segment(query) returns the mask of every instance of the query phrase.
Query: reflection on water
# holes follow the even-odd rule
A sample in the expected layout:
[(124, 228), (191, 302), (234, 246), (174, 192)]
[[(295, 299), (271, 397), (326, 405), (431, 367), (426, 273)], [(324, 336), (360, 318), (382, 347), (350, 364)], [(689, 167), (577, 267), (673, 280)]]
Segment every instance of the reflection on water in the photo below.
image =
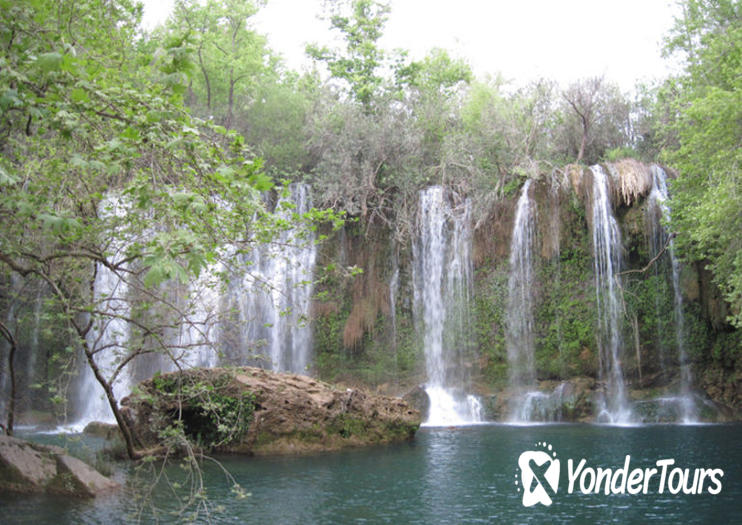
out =
[[(226, 457), (220, 459), (250, 496), (239, 500), (230, 493), (230, 484), (219, 469), (206, 464), (204, 468), (210, 501), (223, 508), (209, 516), (213, 523), (423, 523), (736, 523), (742, 506), (742, 452), (738, 446), (742, 435), (742, 425), (675, 426), (657, 425), (625, 428), (595, 425), (553, 425), (530, 426), (484, 425), (455, 428), (422, 428), (414, 442), (303, 457), (244, 458)], [(652, 493), (644, 495), (567, 494), (567, 460), (585, 458), (591, 467), (621, 467), (627, 454), (631, 455), (631, 467), (652, 467), (658, 459), (673, 458), (681, 468), (723, 468), (723, 489), (720, 495), (677, 495)], [(136, 523), (135, 484), (119, 473), (127, 487), (119, 493), (90, 502), (39, 496), (0, 495), (3, 523), (63, 524), (92, 523)], [(542, 440), (552, 444), (563, 464), (559, 487), (552, 506), (524, 508), (514, 485), (518, 456)], [(164, 491), (154, 496), (161, 523), (178, 523), (182, 520), (166, 513), (177, 507)], [(174, 465), (169, 473), (174, 479), (181, 475)], [(144, 513), (140, 522), (150, 523), (152, 516)]]

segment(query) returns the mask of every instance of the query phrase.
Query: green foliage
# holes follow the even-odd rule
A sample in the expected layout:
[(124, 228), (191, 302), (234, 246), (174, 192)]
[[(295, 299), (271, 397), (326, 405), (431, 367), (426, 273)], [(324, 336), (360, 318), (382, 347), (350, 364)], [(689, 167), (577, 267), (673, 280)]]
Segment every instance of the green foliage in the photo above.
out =
[[(0, 68), (0, 147), (4, 154), (0, 158), (0, 267), (24, 278), (44, 281), (55, 298), (71, 351), (95, 367), (94, 355), (102, 348), (101, 337), (87, 337), (113, 318), (129, 325), (132, 336), (104, 348), (113, 357), (115, 370), (101, 381), (110, 385), (127, 363), (150, 351), (180, 357), (185, 349), (173, 352), (178, 343), (165, 336), (174, 324), (193, 326), (197, 304), (193, 297), (172, 300), (176, 290), (221, 285), (228, 272), (206, 276), (225, 255), (227, 245), (236, 254), (247, 253), (258, 243), (271, 242), (279, 231), (302, 224), (309, 229), (316, 220), (335, 222), (338, 216), (328, 211), (314, 210), (304, 216), (295, 214), (291, 223), (269, 212), (260, 194), (274, 187), (274, 181), (262, 171), (263, 163), (253, 155), (242, 136), (229, 129), (235, 87), (250, 76), (257, 61), (265, 68), (259, 39), (253, 41), (243, 24), (254, 10), (245, 2), (219, 4), (230, 12), (198, 13), (210, 16), (209, 31), (175, 30), (152, 37), (138, 33), (140, 8), (127, 0), (49, 3), (29, 1), (0, 4), (0, 45), (4, 51)], [(189, 96), (188, 76), (194, 69), (194, 51), (223, 47), (226, 37), (230, 44), (220, 65), (226, 75), (228, 107), (223, 126), (194, 117), (183, 103)], [(96, 293), (96, 268), (105, 268), (127, 284), (129, 292), (124, 296), (104, 297)], [(135, 303), (135, 298), (145, 299), (130, 309), (144, 314), (136, 319), (107, 307), (112, 301)], [(133, 438), (125, 432), (129, 454), (134, 455)], [(56, 399), (64, 398), (60, 389), (52, 393)], [(248, 53), (249, 41), (258, 46)], [(230, 268), (242, 259), (230, 259)], [(195, 45), (188, 39), (198, 34)]]
[(667, 81), (661, 93), (670, 117), (663, 134), (665, 145), (664, 154), (667, 161), (678, 169), (678, 176), (672, 185), (673, 196), (672, 217), (673, 227), (678, 233), (676, 245), (686, 260), (706, 261), (731, 308), (730, 322), (738, 327), (742, 326), (742, 250), (737, 233), (742, 230), (741, 200), (742, 174), (740, 170), (742, 130), (739, 124), (742, 118), (742, 6), (738, 0), (687, 0), (682, 3), (683, 17), (678, 20), (667, 41), (666, 51), (684, 60), (685, 70), (681, 76)]
[(258, 86), (254, 101), (246, 109), (243, 116), (235, 126), (243, 131), (248, 141), (265, 160), (268, 172), (278, 173), (281, 178), (288, 176), (293, 178), (296, 174), (308, 170), (312, 162), (306, 147), (307, 135), (306, 120), (317, 91), (315, 79), (309, 77), (297, 78), (287, 74), (283, 79), (265, 82)]
[(484, 361), (482, 373), (487, 381), (494, 384), (504, 384), (507, 378), (507, 353), (505, 345), (505, 313), (508, 285), (508, 278), (507, 269), (500, 268), (487, 271), (478, 269), (475, 276), (475, 288), (473, 313), (475, 321), (475, 330), (478, 350)]
[(713, 361), (728, 369), (735, 370), (738, 376), (742, 371), (739, 364), (742, 363), (742, 337), (738, 329), (734, 331), (722, 332), (716, 340), (711, 348), (710, 354)]
[(353, 97), (368, 111), (371, 107), (372, 100), (377, 94), (383, 82), (379, 70), (384, 62), (384, 52), (379, 48), (377, 43), (381, 36), (389, 11), (388, 4), (375, 0), (348, 0), (347, 4), (343, 3), (330, 17), (331, 27), (342, 35), (345, 42), (345, 50), (333, 50), (312, 45), (307, 47), (307, 54), (318, 61), (326, 63), (331, 75), (335, 78), (347, 82)]
[[(393, 271), (389, 266), (391, 246), (386, 236), (390, 233), (385, 229), (375, 230), (366, 238), (357, 223), (347, 224), (342, 238), (334, 237), (325, 246), (326, 252), (321, 256), (328, 261), (338, 261), (341, 256), (340, 250), (349, 250), (351, 261), (360, 265), (344, 268), (334, 262), (327, 265), (315, 285), (315, 300), (313, 326), (314, 361), (318, 376), (328, 381), (389, 387), (410, 386), (419, 382), (419, 374), (423, 361), (420, 338), (415, 329), (408, 297), (411, 292), (404, 287), (397, 291), (394, 311), (389, 303), (390, 291), (387, 284)], [(340, 248), (340, 243), (348, 243), (345, 247)]]
[(347, 414), (339, 414), (328, 426), (328, 432), (337, 434), (346, 439), (350, 438), (353, 436), (363, 436), (366, 432), (366, 422), (361, 419), (355, 418)]
[(463, 85), (469, 84), (474, 78), (471, 68), (464, 60), (451, 58), (447, 51), (436, 47), (425, 57), (420, 61), (415, 61), (405, 65), (400, 65), (396, 70), (397, 82), (402, 86), (414, 87), (423, 96), (430, 96), (436, 94), (448, 97), (455, 95), (458, 89)]
[[(0, 87), (17, 85), (15, 78), (26, 77), (23, 91), (17, 91), (25, 103), (6, 118), (4, 171), (20, 183), (7, 187), (0, 204), (5, 223), (4, 255), (30, 271), (34, 260), (26, 246), (42, 240), (46, 248), (31, 252), (42, 258), (58, 250), (68, 253), (82, 252), (89, 262), (104, 258), (106, 248), (97, 244), (114, 231), (119, 238), (134, 238), (155, 220), (164, 228), (142, 245), (130, 245), (128, 259), (140, 259), (148, 270), (147, 284), (157, 284), (167, 279), (197, 275), (216, 255), (216, 245), (205, 239), (213, 227), (231, 214), (216, 213), (225, 207), (216, 205), (214, 195), (235, 202), (234, 214), (255, 209), (255, 190), (271, 186), (258, 172), (260, 164), (251, 162), (238, 136), (227, 137), (231, 143), (222, 143), (216, 129), (189, 116), (182, 108), (180, 95), (164, 74), (178, 64), (179, 49), (170, 48), (148, 68), (141, 66), (142, 57), (131, 42), (132, 26), (101, 27), (91, 34), (82, 31), (79, 51), (71, 48), (63, 57), (61, 69), (35, 68), (22, 57), (56, 45), (63, 46), (69, 35), (55, 32), (53, 14), (34, 13), (29, 3), (19, 16), (6, 20), (8, 40), (15, 34), (45, 34), (45, 39), (13, 39), (15, 51), (0, 74)], [(115, 211), (97, 213), (97, 206), (104, 194), (115, 188), (128, 203)], [(70, 19), (63, 27), (77, 31), (76, 24), (84, 23), (84, 13), (62, 12), (60, 16)], [(108, 38), (121, 40), (120, 54), (96, 55), (97, 51), (111, 46)], [(91, 2), (89, 15), (109, 19), (104, 13), (107, 3)], [(232, 215), (232, 226), (243, 227), (245, 222)]]
[(607, 150), (604, 154), (603, 160), (607, 162), (615, 162), (627, 158), (640, 159), (640, 153), (632, 147), (626, 146), (619, 146), (619, 147)]
[[(332, 382), (343, 381), (353, 383), (358, 381), (369, 386), (376, 386), (385, 384), (408, 385), (414, 384), (422, 359), (422, 354), (417, 334), (414, 329), (411, 312), (401, 309), (397, 311), (395, 326), (396, 331), (392, 332), (391, 319), (380, 311), (374, 322), (373, 329), (364, 333), (354, 347), (348, 349), (343, 342), (345, 328), (349, 318), (352, 306), (350, 299), (351, 291), (343, 285), (333, 285), (340, 303), (328, 302), (328, 296), (322, 296), (329, 310), (314, 318), (314, 340), (315, 364), (319, 377)], [(329, 288), (324, 283), (319, 287), (326, 292)], [(336, 309), (337, 304), (343, 305), (341, 309)]]
[(559, 218), (562, 240), (558, 257), (542, 261), (538, 274), (540, 296), (534, 315), (537, 333), (535, 339), (537, 375), (543, 378), (567, 377), (577, 375), (594, 375), (597, 365), (595, 330), (597, 325), (596, 310), (594, 306), (595, 295), (590, 238), (583, 207), (575, 202), (562, 210)]
[(495, 203), (509, 197), (511, 191), (521, 184), (524, 178), (538, 178), (551, 164), (559, 159), (554, 143), (561, 117), (555, 105), (556, 85), (545, 80), (537, 81), (517, 90), (510, 89), (501, 77), (494, 77), (485, 82), (474, 82), (458, 107), (462, 125), (449, 133), (444, 150), (444, 158), (447, 164), (447, 169), (455, 174), (459, 188), (473, 197), (477, 216), (485, 214)]
[[(238, 443), (246, 434), (252, 419), (255, 407), (255, 395), (250, 393), (235, 394), (231, 387), (232, 377), (227, 372), (213, 381), (205, 382), (201, 380), (194, 374), (171, 374), (164, 376), (157, 375), (151, 379), (155, 392), (154, 397), (156, 403), (170, 410), (169, 417), (174, 419), (171, 425), (159, 430), (160, 436), (163, 441), (182, 439), (183, 436), (199, 447), (208, 450), (232, 443)], [(173, 410), (172, 406), (178, 406), (177, 410)]]
[[(408, 124), (419, 137), (420, 161), (423, 166), (434, 166), (444, 154), (443, 150), (447, 136), (455, 129), (457, 108), (462, 93), (473, 79), (473, 74), (470, 67), (463, 59), (452, 59), (446, 51), (439, 49), (434, 49), (420, 61), (414, 61), (405, 65), (400, 62), (395, 72), (398, 93), (397, 97), (405, 101), (411, 114)], [(404, 187), (400, 180), (396, 180), (397, 186)]]
[(561, 150), (566, 159), (593, 164), (606, 155), (606, 150), (624, 148), (630, 148), (635, 142), (633, 117), (629, 98), (621, 92), (617, 85), (600, 76), (578, 80), (570, 84), (562, 94), (562, 112), (564, 116), (564, 122), (560, 129), (558, 141)]
[(191, 80), (188, 86), (188, 102), (198, 115), (215, 120), (229, 129), (238, 125), (237, 116), (244, 108), (249, 107), (264, 83), (275, 81), (274, 67), (278, 64), (267, 48), (265, 37), (247, 28), (251, 20), (264, 1), (232, 0), (210, 0), (204, 3), (193, 0), (177, 0), (173, 14), (165, 26), (155, 33), (155, 42), (182, 41), (185, 56), (193, 61), (188, 70)]

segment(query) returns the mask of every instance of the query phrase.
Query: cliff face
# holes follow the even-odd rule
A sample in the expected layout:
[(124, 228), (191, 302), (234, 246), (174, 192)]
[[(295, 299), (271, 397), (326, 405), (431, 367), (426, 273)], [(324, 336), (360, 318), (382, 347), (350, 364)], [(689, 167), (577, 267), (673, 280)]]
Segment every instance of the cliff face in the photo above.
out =
[[(479, 395), (488, 418), (507, 418), (509, 400), (516, 397), (512, 354), (521, 346), (529, 347), (525, 377), (529, 388), (567, 396), (552, 412), (562, 419), (595, 419), (595, 399), (607, 391), (605, 337), (601, 332), (593, 237), (595, 177), (591, 168), (572, 165), (531, 180), (527, 185), (533, 219), (529, 261), (527, 345), (513, 340), (512, 265), (510, 261), (518, 204), (525, 185), (509, 185), (496, 197), (465, 198), (448, 189), (441, 189), (446, 210), (438, 230), (426, 224), (428, 235), (460, 235), (459, 242), (424, 246), (419, 203), (407, 202), (372, 222), (348, 221), (342, 230), (317, 232), (328, 237), (318, 245), (313, 273), (292, 275), (290, 288), (311, 274), (316, 282), (307, 329), (303, 328), (306, 304), (289, 308), (269, 293), (258, 303), (238, 277), (218, 301), (226, 322), (217, 329), (218, 365), (269, 365), (268, 348), (293, 349), (297, 342), (292, 328), (301, 325), (311, 375), (325, 381), (397, 395), (407, 394), (428, 381), (425, 337), (427, 331), (421, 289), (433, 280), (422, 271), (420, 254), (442, 252), (441, 246), (457, 246), (457, 258), (447, 252), (446, 269), (467, 264), (466, 272), (438, 272), (439, 286), (458, 290), (460, 304), (446, 304), (446, 315), (467, 318), (441, 321), (439, 364), (446, 377), (467, 382), (458, 393)], [(742, 405), (742, 335), (726, 323), (727, 307), (703, 263), (684, 263), (672, 258), (671, 237), (663, 228), (663, 210), (658, 198), (658, 185), (671, 186), (672, 172), (663, 170), (663, 182), (656, 180), (659, 168), (628, 160), (600, 167), (606, 178), (607, 207), (620, 239), (612, 282), (617, 299), (614, 341), (618, 341), (610, 366), (618, 367), (628, 400), (641, 404), (650, 399), (672, 397), (689, 389), (700, 394), (697, 404), (733, 418)], [(31, 410), (51, 412), (49, 380), (67, 374), (57, 356), (79, 343), (67, 338), (57, 302), (45, 300), (50, 293), (44, 286), (16, 279), (0, 283), (0, 289), (13, 291), (0, 297), (0, 315), (13, 314), (21, 320), (17, 361), (19, 417), (28, 424), (54, 418)], [(126, 374), (132, 385), (169, 363), (154, 355), (133, 361)], [(272, 266), (269, 282), (286, 282), (286, 253), (278, 254)], [(0, 366), (0, 415), (10, 387), (7, 372)], [(70, 405), (87, 403), (87, 398), (77, 399), (77, 388), (70, 388)], [(466, 282), (452, 283), (447, 276), (466, 275)], [(279, 324), (288, 330), (280, 337), (271, 334)], [(467, 228), (462, 228), (461, 209), (466, 210)], [(277, 369), (287, 369), (285, 361), (276, 360)], [(129, 297), (132, 304), (142, 303), (141, 298)], [(305, 370), (304, 364), (288, 370)], [(0, 340), (0, 353), (7, 352)]]
[[(742, 406), (740, 380), (742, 337), (725, 323), (725, 306), (702, 265), (679, 263), (674, 272), (670, 258), (671, 237), (661, 230), (662, 221), (653, 192), (653, 168), (631, 160), (605, 166), (608, 176), (611, 207), (621, 233), (620, 263), (617, 278), (621, 301), (619, 328), (621, 370), (631, 399), (641, 404), (644, 399), (678, 391), (682, 369), (691, 370), (693, 387), (708, 408), (702, 416), (714, 419), (720, 410), (729, 417)], [(425, 382), (421, 339), (414, 323), (410, 239), (401, 237), (387, 226), (366, 228), (351, 225), (337, 239), (324, 243), (318, 267), (335, 266), (319, 286), (320, 295), (313, 308), (316, 372), (323, 378), (377, 387), (382, 391), (400, 393)], [(592, 234), (592, 207), (593, 177), (590, 169), (571, 165), (533, 182), (531, 195), (536, 207), (532, 292), (535, 375), (544, 390), (567, 380), (577, 385), (572, 403), (578, 406), (567, 419), (591, 419), (593, 409), (581, 392), (601, 390), (599, 344), (596, 335), (598, 320)], [(510, 248), (518, 193), (514, 192), (475, 218), (472, 263), (475, 271), (471, 310), (472, 339), (476, 341), (476, 357), (466, 364), (476, 392), (489, 400), (489, 416), (500, 417), (509, 386), (506, 342)], [(354, 278), (339, 270), (352, 264), (364, 270)], [(679, 299), (673, 288), (679, 286)]]

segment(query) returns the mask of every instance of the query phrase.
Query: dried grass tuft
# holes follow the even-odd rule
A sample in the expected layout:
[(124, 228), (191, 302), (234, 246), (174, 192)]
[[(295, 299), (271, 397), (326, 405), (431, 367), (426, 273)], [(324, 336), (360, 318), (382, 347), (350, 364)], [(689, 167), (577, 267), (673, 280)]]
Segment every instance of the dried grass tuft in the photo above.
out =
[(354, 349), (358, 347), (365, 333), (373, 331), (379, 314), (386, 315), (390, 314), (389, 293), (389, 286), (380, 277), (373, 256), (374, 250), (365, 247), (358, 252), (358, 262), (365, 262), (362, 274), (355, 277), (352, 286), (352, 308), (344, 327), (343, 334), (343, 344), (348, 349)]
[(333, 301), (314, 301), (312, 304), (312, 317), (315, 318), (328, 316), (338, 312), (339, 308), (337, 302)]
[(571, 164), (564, 167), (564, 174), (565, 178), (569, 180), (574, 191), (575, 195), (581, 195), (583, 188), (583, 174), (584, 172), (583, 167), (577, 164)]
[(631, 206), (638, 199), (645, 196), (650, 192), (652, 185), (652, 176), (649, 167), (633, 159), (625, 159), (612, 164), (609, 168), (616, 176), (616, 189), (620, 202), (627, 206)]

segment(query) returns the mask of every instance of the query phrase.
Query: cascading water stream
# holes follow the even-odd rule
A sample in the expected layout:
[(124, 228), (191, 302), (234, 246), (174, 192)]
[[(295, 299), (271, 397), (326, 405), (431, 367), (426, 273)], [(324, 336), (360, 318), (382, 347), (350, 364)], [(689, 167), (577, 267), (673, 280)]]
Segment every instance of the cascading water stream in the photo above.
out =
[(532, 391), (528, 391), (523, 393), (519, 403), (515, 407), (516, 411), (512, 411), (510, 415), (510, 422), (515, 424), (535, 422), (553, 422), (562, 420), (562, 413), (565, 402), (565, 398), (564, 393), (567, 383), (560, 383), (552, 392)]
[(44, 293), (47, 288), (43, 285), (39, 285), (38, 287), (33, 309), (33, 326), (31, 334), (31, 339), (29, 349), (28, 358), (26, 362), (26, 381), (27, 385), (32, 385), (36, 383), (36, 365), (39, 352), (39, 348), (42, 312), (44, 300)]
[(657, 256), (665, 246), (669, 257), (673, 289), (673, 318), (678, 359), (680, 366), (680, 381), (677, 396), (680, 420), (685, 423), (693, 423), (698, 421), (698, 414), (692, 391), (692, 373), (685, 343), (685, 324), (683, 310), (683, 301), (680, 283), (680, 264), (674, 252), (673, 241), (661, 224), (661, 220), (669, 219), (670, 209), (667, 203), (669, 197), (666, 174), (662, 168), (656, 165), (651, 165), (652, 179), (652, 189), (649, 196), (649, 209), (655, 222), (653, 226), (654, 234), (653, 256)]
[(395, 378), (399, 370), (399, 357), (397, 345), (397, 323), (396, 304), (399, 288), (399, 263), (397, 251), (393, 247), (392, 252), (392, 274), (389, 286), (389, 300), (390, 310), (389, 314), (391, 325), (390, 343), (393, 349), (395, 360)]
[(600, 378), (604, 385), (604, 391), (599, 400), (599, 410), (598, 421), (619, 424), (630, 423), (633, 417), (628, 402), (621, 363), (622, 345), (622, 316), (620, 292), (616, 278), (621, 268), (621, 258), (622, 242), (619, 228), (613, 212), (609, 194), (608, 177), (600, 165), (590, 167), (593, 176), (592, 193), (592, 225), (593, 255), (598, 321), (597, 337), (599, 350)]
[[(129, 325), (125, 319), (131, 316), (131, 304), (128, 296), (129, 286), (117, 273), (104, 264), (96, 263), (96, 275), (94, 283), (94, 296), (95, 310), (102, 312), (95, 320), (86, 338), (86, 344), (93, 353), (96, 365), (107, 380), (111, 378), (116, 368), (127, 353), (127, 344), (129, 340)], [(99, 421), (111, 423), (115, 421), (105, 393), (83, 355), (77, 393), (78, 397), (79, 417), (72, 427), (82, 429), (90, 421)], [(99, 211), (101, 218), (122, 217), (125, 211), (123, 203), (116, 196), (108, 196), (100, 202)], [(128, 364), (119, 374), (113, 384), (114, 395), (120, 400), (131, 391), (129, 367)], [(125, 242), (119, 238), (114, 238), (108, 248), (109, 259), (115, 262), (124, 258)], [(126, 272), (126, 265), (118, 265), (119, 271)]]
[[(177, 365), (171, 361), (168, 365), (169, 371), (175, 371), (179, 365), (182, 368), (207, 367), (218, 366), (218, 356), (214, 344), (218, 338), (218, 321), (220, 316), (221, 282), (218, 274), (223, 270), (222, 265), (217, 263), (205, 268), (199, 277), (190, 283), (183, 299), (185, 304), (184, 310), (188, 313), (187, 319), (182, 320), (176, 336), (171, 342), (176, 354)], [(148, 375), (152, 375), (156, 370), (152, 370)]]
[[(303, 236), (297, 229), (288, 229), (281, 232), (275, 243), (256, 248), (249, 258), (252, 263), (240, 289), (233, 289), (232, 293), (237, 295), (234, 299), (239, 308), (242, 330), (240, 339), (246, 348), (258, 341), (260, 358), (271, 370), (307, 373), (310, 362), (312, 338), (309, 323), (309, 312), (313, 288), (312, 283), (316, 254), (314, 234), (310, 232)], [(303, 214), (312, 209), (308, 185), (298, 183), (290, 185), (291, 197), (289, 203), (278, 202), (276, 213), (284, 220), (291, 221), (294, 213)]]
[(476, 397), (468, 393), (468, 379), (464, 360), (467, 354), (468, 338), (466, 331), (470, 318), (469, 307), (472, 283), (470, 207), (468, 200), (455, 207), (450, 204), (442, 187), (434, 186), (420, 192), (418, 225), (419, 234), (413, 246), (413, 268), (415, 316), (419, 329), (422, 333), (427, 377), (426, 392), (430, 401), (429, 415), (425, 425), (434, 426), (468, 424), (481, 421), (481, 404)]
[[(251, 273), (246, 278), (235, 278), (228, 292), (223, 293), (219, 274), (225, 270), (221, 265), (214, 265), (203, 272), (200, 277), (183, 289), (174, 284), (174, 301), (187, 316), (167, 339), (169, 358), (135, 359), (120, 372), (113, 386), (115, 397), (119, 400), (129, 394), (133, 381), (151, 377), (156, 371), (170, 371), (181, 368), (218, 366), (219, 360), (214, 344), (222, 345), (227, 332), (240, 332), (239, 363), (250, 361), (242, 351), (257, 339), (262, 339), (268, 356), (263, 360), (274, 370), (305, 373), (309, 365), (311, 346), (311, 331), (308, 323), (313, 273), (316, 251), (313, 232), (303, 236), (297, 228), (284, 229), (271, 246), (259, 246), (251, 255)], [(105, 377), (110, 378), (126, 352), (130, 337), (129, 324), (124, 320), (131, 316), (131, 301), (129, 286), (117, 272), (102, 264), (97, 264), (94, 288), (95, 309), (104, 313), (95, 320), (87, 338), (88, 345), (96, 351), (95, 362)], [(103, 391), (83, 356), (77, 387), (78, 420), (68, 428), (81, 430), (90, 421), (114, 422), (113, 415)], [(290, 187), (291, 195), (287, 202), (278, 204), (276, 212), (282, 220), (291, 221), (294, 213), (303, 214), (311, 208), (308, 185), (295, 184)], [(123, 204), (115, 197), (107, 197), (100, 205), (101, 217), (123, 216)], [(110, 260), (117, 261), (122, 258), (127, 243), (118, 238), (108, 248)], [(236, 303), (239, 317), (235, 326), (224, 327), (225, 309)], [(127, 272), (126, 265), (119, 265), (119, 272)]]
[(536, 378), (534, 358), (533, 307), (533, 295), (534, 282), (532, 254), (534, 241), (536, 214), (535, 206), (529, 192), (533, 181), (529, 179), (523, 186), (517, 205), (510, 248), (508, 290), (506, 321), (506, 345), (508, 358), (511, 395), (509, 419), (514, 422), (531, 421), (534, 414), (524, 408), (534, 406), (535, 397), (531, 395), (535, 389)]

